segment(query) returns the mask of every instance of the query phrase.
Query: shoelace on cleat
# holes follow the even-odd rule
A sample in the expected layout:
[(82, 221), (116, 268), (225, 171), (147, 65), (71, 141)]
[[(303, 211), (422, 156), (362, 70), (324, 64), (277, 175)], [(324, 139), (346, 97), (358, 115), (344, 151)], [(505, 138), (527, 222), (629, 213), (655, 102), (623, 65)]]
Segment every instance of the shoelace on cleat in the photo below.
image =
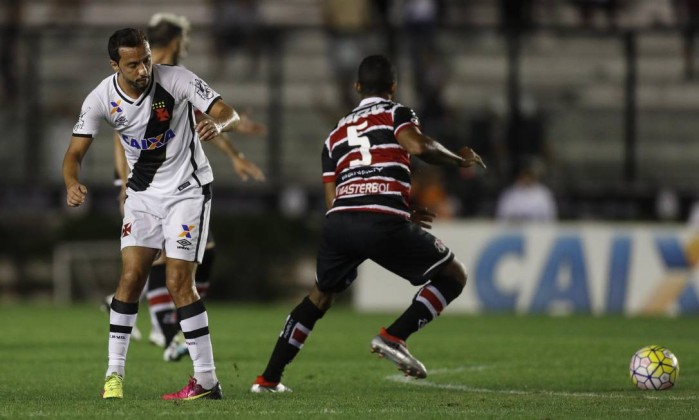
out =
[(195, 379), (191, 377), (190, 378), (188, 382), (188, 384), (177, 394), (184, 395), (188, 395), (191, 390), (193, 390), (197, 383)]
[(105, 386), (106, 390), (111, 391), (112, 391), (119, 388), (121, 384), (121, 379), (116, 375), (110, 375), (110, 376), (106, 382), (105, 381)]

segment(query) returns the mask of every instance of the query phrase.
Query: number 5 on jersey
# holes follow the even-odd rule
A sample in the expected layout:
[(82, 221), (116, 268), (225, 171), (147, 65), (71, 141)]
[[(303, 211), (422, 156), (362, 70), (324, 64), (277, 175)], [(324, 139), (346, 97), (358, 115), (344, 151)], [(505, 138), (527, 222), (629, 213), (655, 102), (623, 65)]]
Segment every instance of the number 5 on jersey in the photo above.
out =
[(349, 165), (350, 167), (363, 166), (367, 166), (371, 165), (372, 157), (370, 151), (371, 144), (367, 136), (359, 136), (358, 130), (363, 130), (367, 128), (369, 122), (365, 121), (363, 123), (353, 126), (347, 126), (347, 132), (348, 144), (352, 147), (359, 146), (359, 151), (361, 155), (361, 158), (352, 160)]

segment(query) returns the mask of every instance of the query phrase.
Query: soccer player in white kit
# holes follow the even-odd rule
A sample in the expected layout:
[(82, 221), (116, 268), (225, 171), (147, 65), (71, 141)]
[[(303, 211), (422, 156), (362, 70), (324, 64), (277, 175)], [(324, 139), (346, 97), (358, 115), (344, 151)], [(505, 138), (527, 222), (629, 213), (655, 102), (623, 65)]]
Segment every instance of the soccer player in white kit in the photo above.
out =
[[(151, 330), (149, 336), (149, 341), (164, 348), (163, 359), (167, 361), (178, 361), (189, 353), (177, 318), (175, 305), (165, 285), (166, 271), (166, 255), (164, 251), (155, 262), (149, 274), (146, 294), (151, 321)], [(191, 25), (186, 17), (168, 13), (157, 13), (151, 17), (146, 32), (151, 49), (153, 64), (180, 65), (180, 59), (187, 56)], [(206, 143), (215, 146), (230, 159), (235, 172), (245, 181), (249, 178), (259, 181), (265, 181), (264, 173), (252, 162), (246, 159), (243, 154), (235, 149), (225, 132)], [(195, 285), (201, 298), (205, 300), (209, 286), (209, 280), (216, 253), (213, 235), (209, 231), (202, 263), (195, 272)], [(120, 187), (120, 205), (123, 216), (123, 199), (125, 195), (129, 171), (125, 156), (123, 141), (115, 131), (114, 140), (115, 163)], [(242, 112), (240, 122), (233, 130), (240, 134), (251, 135), (263, 135), (267, 127), (252, 120)], [(205, 117), (200, 111), (195, 110), (195, 120)], [(136, 339), (138, 331), (135, 325), (132, 334), (132, 339)], [(105, 300), (108, 309), (112, 297), (111, 293)]]
[[(222, 399), (221, 387), (216, 375), (206, 310), (193, 284), (194, 272), (203, 255), (208, 227), (211, 199), (210, 184), (214, 178), (200, 141), (211, 140), (223, 131), (229, 131), (241, 120), (235, 110), (228, 105), (201, 79), (186, 68), (152, 64), (149, 44), (143, 31), (127, 28), (117, 31), (109, 38), (108, 48), (111, 65), (115, 73), (102, 81), (85, 99), (63, 163), (63, 174), (67, 192), (67, 205), (71, 207), (81, 206), (85, 201), (89, 189), (78, 180), (81, 162), (98, 130), (99, 120), (105, 120), (121, 136), (131, 174), (128, 181), (123, 224), (121, 231), (122, 271), (110, 310), (110, 329), (108, 349), (108, 367), (102, 394), (103, 398), (123, 398), (123, 381), (126, 357), (130, 336), (138, 310), (138, 301), (151, 266), (161, 249), (165, 249), (167, 256), (166, 285), (176, 305), (181, 327), (193, 362), (194, 372), (187, 385), (178, 392), (163, 395), (164, 399), (188, 400), (201, 398)], [(193, 108), (202, 109), (210, 118), (195, 123)]]

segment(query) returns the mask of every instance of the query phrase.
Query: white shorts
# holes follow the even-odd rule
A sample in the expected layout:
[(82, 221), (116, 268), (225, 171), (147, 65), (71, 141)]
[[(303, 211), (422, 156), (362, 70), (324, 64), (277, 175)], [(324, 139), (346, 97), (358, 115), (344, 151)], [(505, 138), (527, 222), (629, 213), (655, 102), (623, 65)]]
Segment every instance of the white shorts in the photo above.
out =
[(210, 183), (201, 187), (188, 188), (173, 195), (166, 196), (150, 194), (147, 190), (138, 192), (128, 189), (124, 207), (124, 216), (121, 234), (121, 249), (131, 246), (137, 246), (158, 249), (164, 249), (167, 256), (173, 258), (201, 263), (206, 246), (210, 214), (211, 198)]

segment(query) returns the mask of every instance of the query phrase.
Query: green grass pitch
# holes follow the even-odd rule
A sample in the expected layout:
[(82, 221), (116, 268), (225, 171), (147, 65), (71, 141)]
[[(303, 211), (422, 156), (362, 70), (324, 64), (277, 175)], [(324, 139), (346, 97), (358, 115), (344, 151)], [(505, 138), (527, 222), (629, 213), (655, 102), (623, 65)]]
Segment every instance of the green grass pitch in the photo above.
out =
[[(101, 400), (99, 396), (106, 367), (107, 317), (92, 304), (63, 308), (33, 305), (5, 305), (0, 308), (0, 417), (15, 418), (255, 418), (370, 418), (393, 419), (467, 418), (548, 419), (572, 418), (699, 419), (699, 341), (697, 318), (558, 317), (497, 315), (461, 316), (446, 314), (409, 339), (410, 350), (428, 367), (426, 380), (404, 380), (391, 364), (369, 353), (369, 342), (381, 326), (389, 324), (396, 314), (378, 315), (354, 314), (349, 308), (333, 308), (317, 325), (295, 362), (288, 368), (283, 382), (295, 391), (289, 394), (249, 394), (248, 389), (257, 374), (263, 370), (284, 319), (293, 304), (263, 306), (211, 303), (209, 314), (218, 374), (224, 388), (224, 401), (169, 402), (160, 400), (160, 395), (183, 387), (192, 368), (188, 358), (176, 364), (162, 361), (160, 350), (144, 341), (130, 343), (124, 400)], [(643, 391), (634, 389), (628, 374), (629, 359), (638, 348), (657, 343), (670, 348), (678, 357), (681, 368), (677, 385), (669, 391)], [(148, 320), (143, 306), (138, 325), (147, 332)]]

